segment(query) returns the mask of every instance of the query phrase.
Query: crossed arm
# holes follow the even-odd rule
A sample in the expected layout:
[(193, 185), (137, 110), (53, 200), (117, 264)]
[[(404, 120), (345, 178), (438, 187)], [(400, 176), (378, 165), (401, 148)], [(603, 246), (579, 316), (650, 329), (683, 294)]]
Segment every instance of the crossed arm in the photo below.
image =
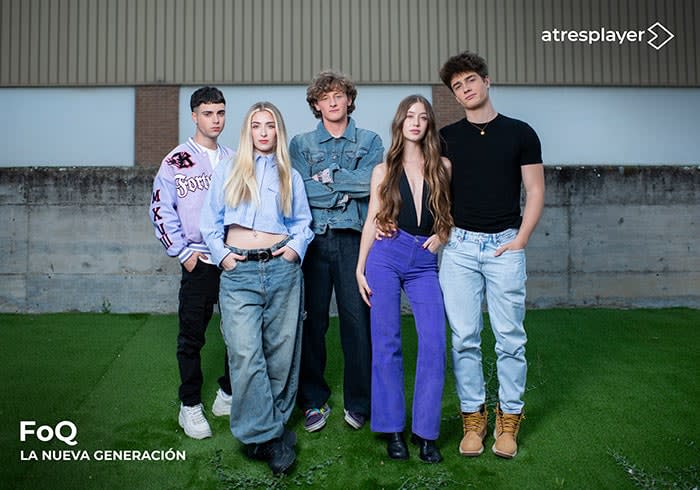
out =
[(382, 158), (384, 150), (379, 137), (375, 136), (370, 146), (368, 153), (361, 158), (356, 169), (347, 169), (334, 164), (319, 172), (311, 174), (311, 169), (302, 153), (298, 138), (293, 138), (289, 146), (290, 157), (294, 168), (302, 175), (309, 203), (312, 208), (329, 209), (346, 205), (349, 199), (367, 197), (370, 192), (370, 180), (373, 168)]

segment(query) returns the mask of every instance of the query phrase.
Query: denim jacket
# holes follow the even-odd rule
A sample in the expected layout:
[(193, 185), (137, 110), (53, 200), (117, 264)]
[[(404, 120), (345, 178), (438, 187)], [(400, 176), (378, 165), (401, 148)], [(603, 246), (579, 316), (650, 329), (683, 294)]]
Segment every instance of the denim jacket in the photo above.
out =
[[(366, 217), (370, 190), (370, 177), (374, 166), (382, 161), (384, 150), (381, 139), (376, 133), (365, 129), (357, 128), (353, 119), (349, 117), (347, 128), (341, 137), (335, 138), (327, 131), (321, 120), (314, 131), (297, 135), (290, 141), (289, 150), (292, 164), (303, 178), (312, 214), (312, 230), (317, 234), (324, 234), (329, 227), (335, 229), (350, 229), (361, 231)], [(313, 180), (312, 176), (325, 169), (329, 170), (332, 177), (332, 183), (326, 184)]]

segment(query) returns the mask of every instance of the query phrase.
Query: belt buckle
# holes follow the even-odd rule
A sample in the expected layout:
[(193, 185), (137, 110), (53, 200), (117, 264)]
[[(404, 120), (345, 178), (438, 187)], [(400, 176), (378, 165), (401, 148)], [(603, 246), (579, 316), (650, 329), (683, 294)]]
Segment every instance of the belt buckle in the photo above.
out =
[(258, 252), (258, 260), (262, 262), (266, 262), (270, 260), (271, 256), (271, 254), (269, 250), (262, 250)]

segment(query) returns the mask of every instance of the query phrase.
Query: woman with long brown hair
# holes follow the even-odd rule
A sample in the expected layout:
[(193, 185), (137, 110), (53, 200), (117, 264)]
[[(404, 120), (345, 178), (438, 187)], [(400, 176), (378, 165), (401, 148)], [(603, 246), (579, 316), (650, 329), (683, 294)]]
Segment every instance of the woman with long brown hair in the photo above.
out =
[[(449, 189), (451, 168), (449, 160), (440, 157), (440, 145), (433, 111), (429, 102), (421, 95), (411, 95), (400, 102), (392, 123), (392, 143), (385, 162), (376, 166), (372, 174), (368, 216), (363, 228), (356, 274), (361, 296), (370, 307), (372, 348), (371, 430), (387, 436), (389, 458), (408, 459), (408, 451), (403, 435), (406, 417), (401, 344), (401, 288), (405, 291), (412, 307), (418, 338), (418, 352), (412, 416), (412, 442), (419, 446), (421, 459), (432, 464), (443, 460), (435, 442), (439, 435), (445, 363), (445, 319), (443, 299), (438, 279), (437, 250), (447, 240), (452, 224)], [(381, 240), (374, 240), (378, 230), (394, 230), (391, 235)]]

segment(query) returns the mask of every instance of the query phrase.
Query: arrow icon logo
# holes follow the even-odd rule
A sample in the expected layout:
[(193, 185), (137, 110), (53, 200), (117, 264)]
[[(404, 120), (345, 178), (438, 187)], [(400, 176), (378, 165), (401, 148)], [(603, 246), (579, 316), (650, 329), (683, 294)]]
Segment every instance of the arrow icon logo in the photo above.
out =
[[(676, 36), (658, 21), (652, 25), (646, 30), (651, 34), (653, 34), (653, 37), (647, 41), (648, 44), (658, 51), (672, 39)], [(660, 34), (664, 34), (669, 37), (662, 41), (660, 39)]]

